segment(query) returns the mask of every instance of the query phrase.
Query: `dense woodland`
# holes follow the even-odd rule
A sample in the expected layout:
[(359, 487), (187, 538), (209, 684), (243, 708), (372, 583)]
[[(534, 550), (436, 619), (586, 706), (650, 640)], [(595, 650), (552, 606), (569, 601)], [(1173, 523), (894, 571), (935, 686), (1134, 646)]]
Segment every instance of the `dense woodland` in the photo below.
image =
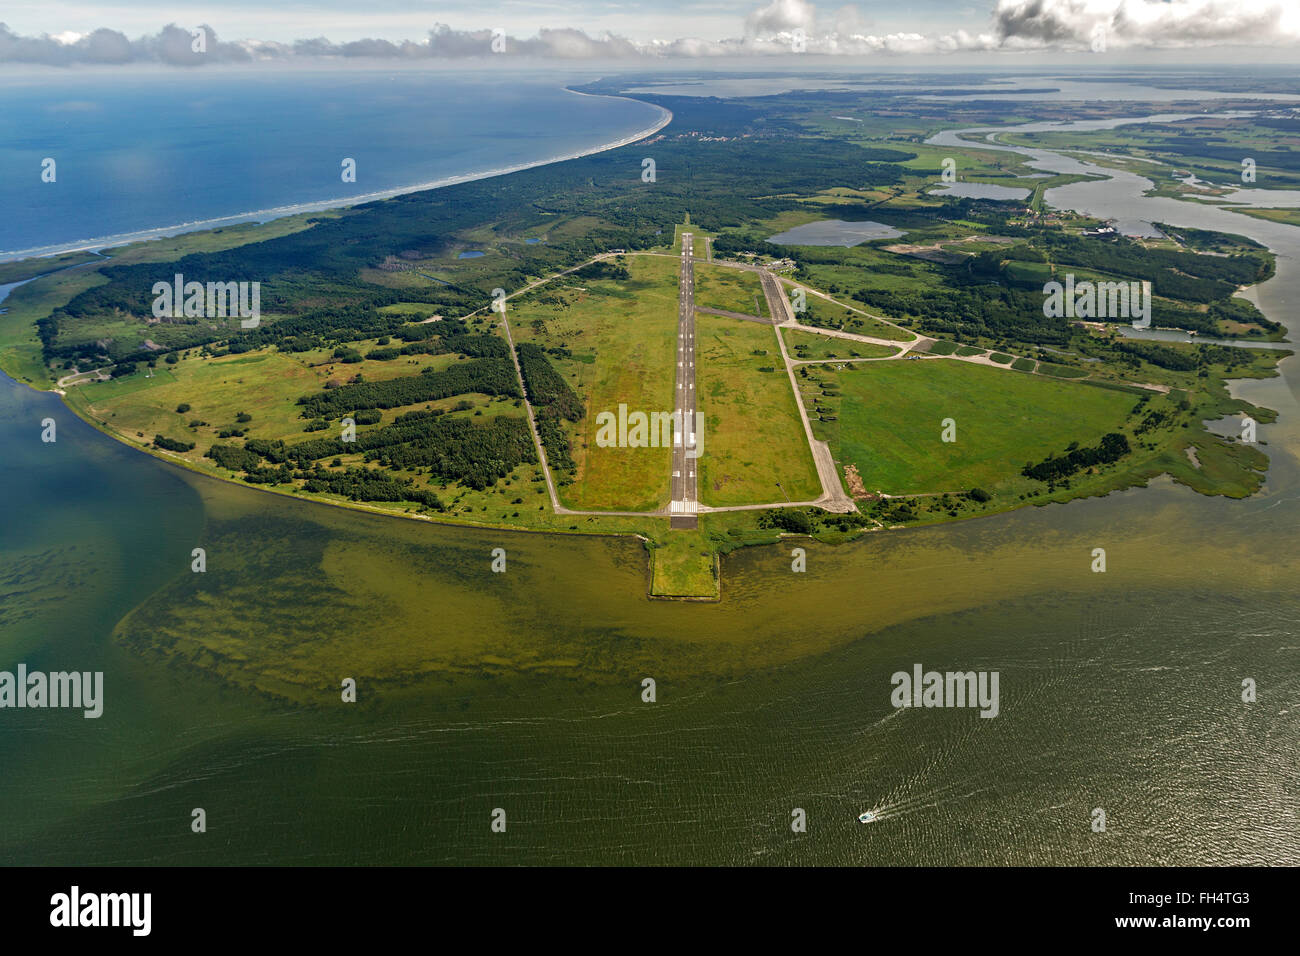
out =
[(516, 348), (527, 396), (534, 409), (539, 434), (546, 452), (547, 460), (553, 468), (572, 473), (576, 467), (568, 438), (560, 421), (578, 422), (586, 414), (583, 402), (551, 364), (544, 349), (532, 343), (521, 343)]
[(303, 407), (302, 418), (336, 417), (352, 409), (387, 409), (433, 401), (457, 395), (475, 392), (490, 395), (520, 396), (514, 369), (508, 360), (490, 358), (467, 361), (440, 371), (426, 369), (414, 376), (406, 376), (380, 382), (367, 382), (345, 385), (319, 393), (302, 396), (297, 403)]

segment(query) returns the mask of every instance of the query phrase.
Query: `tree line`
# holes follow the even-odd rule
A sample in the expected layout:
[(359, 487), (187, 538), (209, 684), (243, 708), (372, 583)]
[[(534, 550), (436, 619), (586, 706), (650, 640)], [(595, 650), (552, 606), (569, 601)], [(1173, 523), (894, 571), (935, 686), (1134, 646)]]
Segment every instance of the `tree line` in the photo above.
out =
[(319, 393), (301, 396), (296, 403), (302, 407), (301, 418), (333, 418), (355, 409), (386, 409), (422, 403), (473, 392), (485, 394), (521, 397), (513, 366), (505, 358), (474, 359), (439, 370), (425, 369), (419, 375), (402, 377), (380, 382), (367, 382), (345, 385)]

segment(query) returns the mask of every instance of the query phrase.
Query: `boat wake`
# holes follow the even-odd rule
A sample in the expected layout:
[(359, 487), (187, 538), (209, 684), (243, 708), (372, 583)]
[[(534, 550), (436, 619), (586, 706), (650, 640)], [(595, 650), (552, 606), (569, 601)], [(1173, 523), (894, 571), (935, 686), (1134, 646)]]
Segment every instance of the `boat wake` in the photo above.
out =
[(929, 810), (944, 804), (967, 799), (990, 789), (984, 786), (964, 793), (958, 791), (962, 789), (961, 784), (954, 783), (944, 787), (892, 800), (888, 799), (860, 815), (858, 821), (866, 823), (890, 820)]

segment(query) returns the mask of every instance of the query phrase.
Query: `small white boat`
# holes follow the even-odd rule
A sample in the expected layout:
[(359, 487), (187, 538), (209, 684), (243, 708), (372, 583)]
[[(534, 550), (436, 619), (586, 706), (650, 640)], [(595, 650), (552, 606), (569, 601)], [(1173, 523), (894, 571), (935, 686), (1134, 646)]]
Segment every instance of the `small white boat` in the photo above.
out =
[(863, 824), (874, 822), (879, 818), (877, 813), (873, 811), (865, 811), (858, 816), (858, 821)]

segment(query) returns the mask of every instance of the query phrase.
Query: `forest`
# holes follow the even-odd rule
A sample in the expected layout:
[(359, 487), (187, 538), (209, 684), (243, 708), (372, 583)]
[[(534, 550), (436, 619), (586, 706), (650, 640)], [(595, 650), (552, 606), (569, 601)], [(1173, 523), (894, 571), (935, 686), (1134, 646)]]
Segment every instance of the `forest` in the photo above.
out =
[(298, 399), (303, 418), (338, 418), (349, 410), (387, 409), (427, 402), (467, 393), (521, 397), (514, 369), (509, 360), (498, 358), (469, 360), (440, 371), (426, 369), (414, 376), (405, 376), (385, 381), (350, 384), (303, 396)]
[(1064, 456), (1050, 457), (1035, 465), (1026, 465), (1022, 471), (1023, 476), (1050, 483), (1061, 482), (1081, 469), (1116, 462), (1131, 451), (1127, 438), (1121, 433), (1113, 432), (1104, 435), (1097, 447), (1085, 448), (1072, 447)]
[[(361, 453), (366, 461), (384, 468), (426, 471), (432, 478), (445, 482), (455, 482), (480, 490), (505, 477), (519, 465), (538, 461), (525, 418), (505, 415), (478, 425), (469, 418), (446, 417), (438, 410), (411, 412), (397, 417), (391, 425), (357, 433), (351, 442), (342, 438), (310, 439), (293, 445), (251, 438), (242, 446), (214, 444), (205, 455), (223, 468), (247, 473), (246, 480), (285, 483), (298, 479), (321, 481), (337, 478), (339, 473), (308, 466), (321, 459)], [(368, 486), (356, 486), (356, 478), (349, 479), (350, 491), (333, 491), (340, 494), (363, 493)], [(423, 500), (409, 497), (364, 498), (360, 500)], [(281, 467), (271, 469), (264, 462)]]
[(544, 349), (533, 343), (520, 343), (516, 348), (527, 396), (534, 409), (538, 432), (550, 464), (554, 469), (571, 473), (576, 469), (569, 440), (559, 420), (578, 421), (585, 415), (585, 408), (581, 399), (551, 365)]

